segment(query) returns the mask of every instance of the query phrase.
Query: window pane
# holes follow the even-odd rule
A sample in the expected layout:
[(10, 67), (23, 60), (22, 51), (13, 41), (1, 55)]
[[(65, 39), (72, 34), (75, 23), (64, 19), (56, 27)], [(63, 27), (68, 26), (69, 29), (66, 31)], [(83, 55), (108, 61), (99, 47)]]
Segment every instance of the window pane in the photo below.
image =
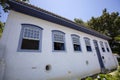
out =
[(105, 51), (105, 49), (102, 41), (100, 41), (101, 48), (104, 53)]
[(108, 45), (105, 41), (105, 45), (108, 52), (110, 51), (108, 47)]
[(62, 43), (54, 42), (54, 50), (65, 50), (64, 43)]
[(64, 35), (63, 34), (55, 33), (54, 34), (54, 41), (57, 42), (64, 42)]
[(102, 51), (105, 52), (105, 50), (106, 49), (102, 48)]
[(73, 44), (80, 44), (79, 39), (78, 37), (73, 37)]
[(97, 47), (98, 45), (96, 44), (98, 43), (94, 41), (94, 46)]
[(100, 41), (101, 48), (102, 47), (104, 47), (103, 42)]
[(90, 40), (89, 39), (85, 39), (85, 42), (86, 46), (90, 46)]
[(108, 53), (109, 52), (109, 48), (107, 48)]
[(77, 51), (81, 51), (81, 49), (80, 45), (74, 44), (73, 47), (74, 45), (74, 50)]
[(72, 34), (72, 38), (74, 51), (81, 51), (80, 40), (79, 41), (80, 37), (74, 34)]
[(59, 31), (53, 30), (53, 34), (52, 32), (53, 38), (53, 49), (56, 50), (60, 50), (58, 51), (63, 50), (61, 51), (65, 50), (65, 34), (63, 32)]
[(41, 41), (42, 36), (41, 33), (42, 35), (42, 30), (44, 30), (40, 27), (32, 24), (22, 24), (22, 27), (20, 37), (19, 43), (20, 43), (18, 47), (18, 50), (21, 51), (29, 51), (27, 52), (34, 51), (41, 51), (41, 43), (42, 39)]
[(39, 29), (34, 28), (36, 29), (29, 27), (24, 27), (24, 29), (23, 38), (32, 39), (34, 39), (39, 40), (40, 34), (40, 33)]
[(39, 50), (39, 41), (38, 40), (34, 40), (24, 39), (23, 38), (22, 43), (21, 49), (34, 50)]
[(91, 44), (90, 43), (90, 39), (85, 37), (84, 40), (85, 40), (86, 50), (88, 51), (92, 51)]
[(92, 51), (91, 46), (86, 46), (87, 50), (88, 51)]

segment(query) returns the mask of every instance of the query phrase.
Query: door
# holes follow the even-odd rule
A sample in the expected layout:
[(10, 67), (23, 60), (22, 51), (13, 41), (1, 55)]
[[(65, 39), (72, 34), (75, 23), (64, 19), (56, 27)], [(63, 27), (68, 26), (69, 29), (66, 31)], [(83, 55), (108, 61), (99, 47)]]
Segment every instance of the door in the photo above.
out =
[(97, 41), (95, 40), (93, 40), (95, 48), (97, 55), (100, 66), (102, 72), (105, 68), (102, 58), (101, 54), (100, 53), (100, 52)]

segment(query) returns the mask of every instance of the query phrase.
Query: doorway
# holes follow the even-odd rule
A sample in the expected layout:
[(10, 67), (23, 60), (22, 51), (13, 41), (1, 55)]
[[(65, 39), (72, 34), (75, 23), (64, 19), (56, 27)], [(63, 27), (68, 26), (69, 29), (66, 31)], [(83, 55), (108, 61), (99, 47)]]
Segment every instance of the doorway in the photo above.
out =
[(103, 62), (102, 57), (100, 53), (100, 50), (99, 49), (97, 40), (93, 40), (93, 41), (97, 55), (100, 66), (102, 73), (105, 69), (105, 67)]

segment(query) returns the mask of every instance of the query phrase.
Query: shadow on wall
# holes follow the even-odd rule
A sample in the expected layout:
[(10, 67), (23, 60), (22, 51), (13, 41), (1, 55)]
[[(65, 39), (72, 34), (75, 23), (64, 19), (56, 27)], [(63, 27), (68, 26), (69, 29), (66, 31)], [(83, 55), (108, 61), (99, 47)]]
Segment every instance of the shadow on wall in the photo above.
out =
[(5, 48), (4, 47), (1, 43), (0, 41), (0, 80), (3, 80), (4, 68), (5, 68), (4, 57), (4, 52)]
[(116, 54), (114, 54), (114, 55), (118, 61), (119, 66), (120, 64), (120, 55)]

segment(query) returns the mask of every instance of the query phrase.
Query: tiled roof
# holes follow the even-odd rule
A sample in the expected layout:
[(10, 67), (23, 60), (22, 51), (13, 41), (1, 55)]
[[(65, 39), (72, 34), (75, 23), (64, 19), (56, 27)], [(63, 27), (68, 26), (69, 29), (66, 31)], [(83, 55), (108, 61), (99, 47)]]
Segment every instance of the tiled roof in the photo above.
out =
[(11, 9), (16, 11), (19, 12), (32, 16), (40, 18), (48, 21), (62, 25), (66, 27), (67, 27), (78, 30), (84, 32), (88, 34), (94, 35), (94, 36), (102, 38), (107, 40), (111, 38), (98, 32), (94, 30), (87, 28), (82, 25), (78, 25), (78, 24), (70, 20), (60, 16), (53, 13), (40, 8), (30, 4), (22, 2), (23, 1), (13, 0), (9, 0), (9, 2)]

